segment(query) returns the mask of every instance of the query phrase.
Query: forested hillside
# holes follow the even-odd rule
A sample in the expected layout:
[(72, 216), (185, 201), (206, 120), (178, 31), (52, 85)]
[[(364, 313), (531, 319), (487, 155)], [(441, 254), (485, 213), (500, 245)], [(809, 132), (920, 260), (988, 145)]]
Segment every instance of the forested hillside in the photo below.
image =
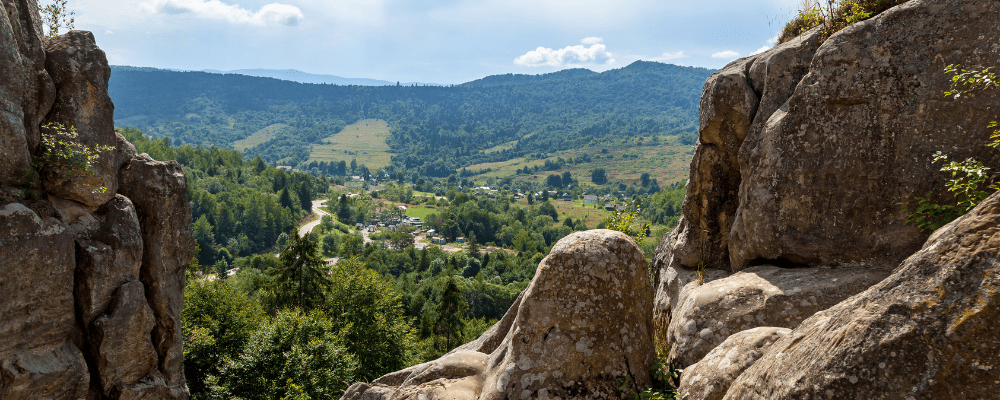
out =
[(702, 86), (712, 70), (640, 61), (623, 68), (600, 73), (573, 69), (545, 75), (500, 75), (452, 87), (406, 86), (367, 87), (308, 84), (254, 77), (114, 66), (109, 88), (116, 107), (116, 125), (137, 127), (154, 137), (168, 136), (179, 143), (200, 144), (228, 147), (278, 123), (282, 134), (270, 136), (244, 151), (251, 158), (259, 154), (267, 163), (296, 166), (309, 158), (311, 148), (360, 119), (388, 120), (392, 132), (387, 141), (393, 155), (392, 165), (427, 176), (445, 177), (466, 166), (595, 145), (612, 138), (681, 135), (693, 136), (697, 126), (697, 107)]

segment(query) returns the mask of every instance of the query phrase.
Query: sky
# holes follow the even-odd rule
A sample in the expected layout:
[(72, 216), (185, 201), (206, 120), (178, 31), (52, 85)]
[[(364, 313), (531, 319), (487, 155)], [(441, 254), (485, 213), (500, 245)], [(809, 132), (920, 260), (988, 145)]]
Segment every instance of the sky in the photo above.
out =
[(69, 0), (67, 6), (75, 12), (75, 28), (92, 31), (111, 64), (190, 70), (294, 69), (309, 73), (392, 81), (457, 84), (496, 74), (541, 74), (569, 68), (586, 68), (599, 72), (624, 67), (638, 59), (717, 69), (736, 59), (770, 48), (784, 24), (793, 16), (801, 0), (421, 0), (279, 0), (275, 2), (252, 0)]

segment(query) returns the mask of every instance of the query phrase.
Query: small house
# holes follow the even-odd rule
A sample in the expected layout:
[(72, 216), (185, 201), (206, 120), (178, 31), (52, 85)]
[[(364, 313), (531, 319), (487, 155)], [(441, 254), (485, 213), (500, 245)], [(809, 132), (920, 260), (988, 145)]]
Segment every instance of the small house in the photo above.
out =
[(426, 236), (429, 237), (433, 237), (437, 233), (436, 230), (432, 229), (431, 229), (427, 231)]
[(598, 199), (596, 195), (585, 195), (584, 198), (584, 203), (596, 203)]
[(611, 203), (606, 203), (604, 206), (605, 210), (608, 211), (614, 211), (615, 209), (615, 205)]
[(465, 241), (464, 237), (459, 237), (454, 240), (458, 243), (464, 243)]

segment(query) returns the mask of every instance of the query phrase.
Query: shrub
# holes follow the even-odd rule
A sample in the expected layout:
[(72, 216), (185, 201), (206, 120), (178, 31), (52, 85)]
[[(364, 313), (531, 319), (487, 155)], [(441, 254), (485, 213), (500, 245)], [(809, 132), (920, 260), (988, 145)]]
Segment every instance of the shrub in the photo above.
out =
[(849, 26), (877, 15), (897, 5), (904, 3), (909, 0), (826, 0), (826, 4), (818, 3), (806, 3), (803, 8), (785, 27), (780, 35), (778, 43), (783, 43), (803, 34), (816, 26), (824, 26), (820, 41), (824, 41), (835, 33)]

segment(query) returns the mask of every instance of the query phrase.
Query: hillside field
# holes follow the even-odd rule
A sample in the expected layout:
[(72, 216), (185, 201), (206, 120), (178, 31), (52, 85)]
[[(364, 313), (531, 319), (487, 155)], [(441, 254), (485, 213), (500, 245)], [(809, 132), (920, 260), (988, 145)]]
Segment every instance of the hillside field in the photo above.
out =
[(260, 144), (276, 138), (280, 134), (291, 128), (288, 124), (278, 123), (267, 126), (246, 138), (233, 142), (233, 146), (236, 150), (243, 151), (247, 149), (253, 148)]
[(364, 164), (374, 171), (382, 167), (390, 165), (390, 147), (385, 143), (391, 132), (387, 121), (375, 119), (365, 119), (344, 127), (340, 132), (323, 140), (327, 144), (313, 146), (307, 163), (311, 161), (333, 163), (344, 161), (349, 165), (352, 159), (356, 159), (359, 165)]
[[(688, 178), (690, 163), (694, 146), (680, 144), (671, 138), (662, 140), (660, 145), (636, 146), (616, 148), (604, 147), (589, 147), (557, 153), (543, 159), (528, 160), (521, 157), (506, 161), (472, 165), (467, 168), (474, 172), (485, 169), (492, 171), (474, 176), (472, 179), (480, 182), (490, 178), (497, 180), (511, 176), (516, 180), (543, 183), (549, 174), (558, 174), (567, 171), (584, 186), (596, 186), (591, 181), (591, 171), (598, 168), (604, 168), (609, 183), (619, 181), (628, 184), (638, 184), (641, 173), (649, 173), (651, 178), (655, 178), (660, 185), (667, 184)], [(568, 164), (562, 169), (547, 171), (541, 170), (529, 175), (515, 175), (517, 169), (544, 165), (546, 160), (554, 162), (559, 158), (568, 159), (576, 158), (585, 154), (590, 155), (592, 159), (590, 163)], [(607, 153), (602, 153), (602, 149), (608, 149)]]

